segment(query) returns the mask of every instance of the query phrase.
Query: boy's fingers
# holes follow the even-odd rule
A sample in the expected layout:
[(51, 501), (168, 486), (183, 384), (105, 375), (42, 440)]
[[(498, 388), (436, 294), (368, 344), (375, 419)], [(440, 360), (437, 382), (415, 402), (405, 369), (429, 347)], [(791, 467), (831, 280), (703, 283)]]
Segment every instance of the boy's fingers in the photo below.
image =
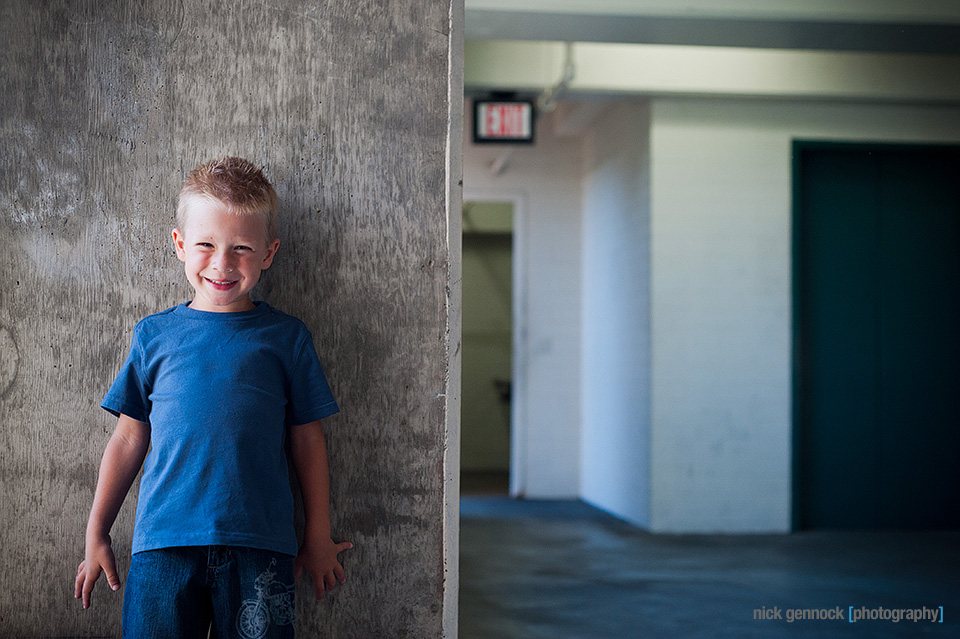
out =
[(337, 581), (341, 584), (345, 582), (345, 572), (342, 566), (338, 564), (334, 570), (335, 577)]
[(115, 591), (120, 588), (120, 580), (117, 571), (115, 560), (112, 552), (110, 552), (106, 558), (106, 562), (102, 566), (107, 582), (111, 589)]
[(106, 566), (104, 571), (106, 576), (107, 582), (112, 590), (119, 590), (121, 584), (114, 565)]
[(82, 593), (82, 588), (85, 575), (82, 569), (83, 564), (81, 564), (81, 568), (75, 578), (75, 598), (80, 598)]
[(100, 574), (100, 569), (98, 566), (93, 572), (93, 574), (85, 574), (85, 579), (82, 588), (82, 600), (84, 609), (88, 608), (90, 604), (90, 598), (92, 590)]
[(339, 553), (353, 548), (353, 544), (349, 542), (343, 542), (339, 544), (337, 544), (337, 552)]

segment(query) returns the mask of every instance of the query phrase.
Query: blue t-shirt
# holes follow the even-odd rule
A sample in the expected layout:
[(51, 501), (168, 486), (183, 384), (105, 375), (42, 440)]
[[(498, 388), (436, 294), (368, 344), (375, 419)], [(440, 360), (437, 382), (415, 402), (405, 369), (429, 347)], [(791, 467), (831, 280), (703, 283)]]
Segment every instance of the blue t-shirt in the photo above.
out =
[(100, 406), (116, 415), (123, 414), (150, 425), (151, 447), (146, 458), (140, 487), (132, 549), (134, 553), (158, 548), (193, 545), (234, 545), (273, 550), (295, 556), (297, 550), (285, 447), (286, 427), (306, 424), (339, 411), (317, 357), (311, 334), (301, 321), (260, 302), (250, 311), (223, 313), (200, 311), (183, 304), (142, 319), (135, 328), (130, 353)]

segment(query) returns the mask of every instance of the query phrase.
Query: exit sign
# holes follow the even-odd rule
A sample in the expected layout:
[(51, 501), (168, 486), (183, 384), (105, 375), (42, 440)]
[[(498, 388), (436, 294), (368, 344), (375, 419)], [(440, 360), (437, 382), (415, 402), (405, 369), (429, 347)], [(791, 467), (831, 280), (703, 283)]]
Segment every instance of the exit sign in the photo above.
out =
[(474, 143), (513, 143), (532, 144), (534, 140), (534, 110), (532, 101), (504, 100), (477, 100), (474, 104)]

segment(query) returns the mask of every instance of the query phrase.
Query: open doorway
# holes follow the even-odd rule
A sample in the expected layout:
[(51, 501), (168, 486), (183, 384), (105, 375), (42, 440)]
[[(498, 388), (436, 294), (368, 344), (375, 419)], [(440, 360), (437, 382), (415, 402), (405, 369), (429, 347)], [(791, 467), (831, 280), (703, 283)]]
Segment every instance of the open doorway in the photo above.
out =
[(796, 526), (801, 529), (960, 529), (956, 505), (960, 496), (960, 471), (955, 460), (960, 438), (956, 425), (960, 416), (960, 284), (956, 275), (960, 264), (960, 189), (955, 178), (960, 168), (960, 147), (802, 142), (795, 143), (797, 197), (795, 221), (799, 379), (796, 389), (797, 423)]
[(513, 202), (466, 201), (463, 207), (463, 280), (461, 449), (461, 493), (465, 495), (507, 495), (510, 484), (511, 435), (513, 308)]

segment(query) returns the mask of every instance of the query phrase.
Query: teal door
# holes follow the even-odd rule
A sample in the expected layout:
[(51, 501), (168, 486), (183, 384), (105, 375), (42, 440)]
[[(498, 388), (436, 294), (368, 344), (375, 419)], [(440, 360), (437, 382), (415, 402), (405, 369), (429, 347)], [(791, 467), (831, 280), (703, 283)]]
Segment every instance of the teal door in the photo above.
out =
[(799, 143), (795, 145), (794, 269), (795, 273), (795, 525), (802, 529), (887, 528), (937, 529), (960, 528), (960, 191), (960, 147), (910, 147)]

